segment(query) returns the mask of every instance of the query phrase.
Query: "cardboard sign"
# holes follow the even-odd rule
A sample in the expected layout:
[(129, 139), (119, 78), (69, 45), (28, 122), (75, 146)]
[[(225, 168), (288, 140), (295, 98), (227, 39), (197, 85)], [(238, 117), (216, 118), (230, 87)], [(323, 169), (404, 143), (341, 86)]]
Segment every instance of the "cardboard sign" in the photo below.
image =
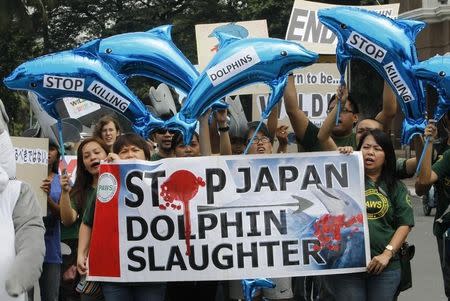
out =
[[(311, 66), (298, 70), (294, 71), (294, 79), (296, 87), (299, 107), (308, 117), (314, 124), (320, 127), (327, 116), (326, 112), (329, 100), (336, 91), (339, 84), (340, 75), (335, 64), (322, 64), (318, 63)], [(254, 120), (259, 120), (262, 112), (267, 104), (268, 94), (255, 94), (253, 102), (253, 112), (252, 116)], [(289, 119), (285, 112), (284, 103), (282, 99), (279, 104), (279, 125), (283, 124), (290, 125)]]
[[(337, 43), (337, 38), (334, 33), (321, 23), (317, 15), (318, 10), (324, 8), (334, 7), (339, 5), (333, 5), (300, 0), (296, 0), (293, 7), (290, 18), (286, 35), (286, 39), (289, 40), (297, 41), (308, 49), (321, 54), (335, 54), (335, 51)], [(368, 10), (372, 10), (389, 17), (394, 18), (398, 17), (399, 3), (395, 4), (367, 6), (360, 7)]]
[[(242, 26), (248, 31), (245, 33), (239, 33), (243, 35), (248, 33), (248, 38), (268, 38), (268, 30), (266, 20), (256, 20), (252, 21), (246, 21), (231, 23), (196, 24), (195, 28), (197, 46), (198, 68), (199, 72), (202, 72), (218, 50), (218, 40), (214, 37), (210, 37), (210, 35), (216, 27), (224, 26), (228, 24), (234, 24)], [(255, 84), (243, 88), (232, 94), (237, 95), (259, 93), (269, 93), (269, 88), (263, 84)], [(232, 28), (228, 30), (234, 30)]]
[(16, 163), (16, 175), (17, 179), (26, 182), (31, 186), (37, 197), (42, 209), (41, 213), (43, 216), (47, 215), (47, 196), (40, 187), (42, 185), (42, 181), (47, 178), (48, 172), (48, 139), (46, 138), (10, 137), (14, 148)]
[(64, 98), (63, 100), (68, 113), (71, 118), (77, 119), (100, 109), (101, 107), (99, 104), (89, 101), (77, 98)]

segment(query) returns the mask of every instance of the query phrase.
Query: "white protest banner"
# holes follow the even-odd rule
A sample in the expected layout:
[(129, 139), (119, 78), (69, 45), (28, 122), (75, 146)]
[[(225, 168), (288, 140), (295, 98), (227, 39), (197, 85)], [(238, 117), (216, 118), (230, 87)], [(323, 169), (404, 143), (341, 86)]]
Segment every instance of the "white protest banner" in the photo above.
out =
[[(286, 35), (286, 39), (300, 42), (305, 47), (320, 54), (335, 54), (335, 50), (337, 43), (337, 38), (329, 29), (320, 22), (316, 12), (320, 9), (339, 6), (300, 0), (296, 0), (294, 3), (290, 18)], [(395, 4), (366, 6), (360, 7), (368, 10), (372, 10), (389, 17), (394, 18), (398, 17), (399, 3)]]
[(47, 178), (48, 172), (48, 138), (15, 137), (11, 137), (11, 139), (14, 149), (16, 168), (16, 177), (20, 180), (29, 183), (38, 198), (41, 208), (41, 213), (44, 217), (47, 213), (47, 194), (39, 187), (42, 185), (42, 181)]
[(101, 108), (101, 106), (100, 105), (90, 101), (85, 100), (78, 98), (64, 98), (63, 100), (68, 113), (71, 118), (77, 119), (81, 117), (91, 113)]
[(222, 156), (166, 159), (154, 162), (138, 161), (124, 161), (101, 165), (89, 256), (89, 280), (127, 282), (215, 280), (349, 273), (365, 271), (370, 255), (365, 201), (362, 157), (359, 151), (348, 156), (331, 152), (283, 155)]

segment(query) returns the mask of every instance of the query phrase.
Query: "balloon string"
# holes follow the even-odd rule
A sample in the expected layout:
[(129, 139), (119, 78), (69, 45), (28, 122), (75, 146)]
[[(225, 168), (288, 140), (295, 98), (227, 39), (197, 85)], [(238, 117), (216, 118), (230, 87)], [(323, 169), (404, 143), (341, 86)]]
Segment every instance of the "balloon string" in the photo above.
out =
[(261, 127), (263, 123), (263, 121), (264, 119), (262, 118), (259, 123), (253, 134), (251, 138), (248, 142), (248, 143), (244, 152), (244, 154), (245, 156), (248, 152), (250, 147), (253, 143), (253, 141), (255, 138)]
[[(339, 123), (339, 119), (341, 108), (341, 100), (342, 98), (340, 93), (337, 99), (337, 109), (335, 121), (335, 122), (336, 127)], [(341, 75), (340, 82), (340, 86), (345, 86), (345, 82), (344, 75)]]
[(63, 171), (65, 172), (67, 168), (67, 163), (65, 159), (65, 153), (63, 141), (62, 128), (62, 123), (61, 119), (58, 119), (57, 122), (58, 134), (59, 146), (61, 157), (61, 159), (63, 163)]
[[(424, 146), (422, 150), (422, 151), (418, 164), (416, 168), (416, 175), (418, 175), (421, 169), (422, 162), (424, 158), (427, 148), (429, 145), (430, 136), (427, 136), (425, 140)], [(429, 119), (428, 122), (429, 123), (433, 124), (436, 123), (436, 119)]]
[(422, 162), (424, 158), (427, 148), (429, 145), (429, 136), (427, 136), (425, 140), (425, 142), (419, 161), (416, 170), (416, 174), (418, 175), (421, 169)]
[(337, 105), (337, 110), (335, 120), (335, 125), (337, 126), (339, 123), (340, 110), (341, 104), (341, 98), (339, 95), (337, 102), (336, 107)]

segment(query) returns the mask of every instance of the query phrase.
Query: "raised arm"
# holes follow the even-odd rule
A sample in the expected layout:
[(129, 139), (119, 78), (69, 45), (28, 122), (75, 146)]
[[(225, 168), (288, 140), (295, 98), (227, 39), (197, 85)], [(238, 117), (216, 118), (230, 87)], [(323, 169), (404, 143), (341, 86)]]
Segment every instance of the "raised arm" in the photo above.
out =
[(204, 113), (199, 119), (200, 126), (199, 129), (199, 135), (200, 151), (202, 156), (210, 156), (212, 152), (211, 149), (209, 126), (209, 117), (211, 113), (211, 109), (210, 109)]
[(215, 117), (217, 121), (218, 130), (220, 137), (220, 154), (223, 155), (231, 155), (232, 153), (230, 138), (229, 133), (229, 127), (227, 121), (227, 111), (228, 110), (224, 109), (223, 110), (219, 110), (215, 112)]
[[(332, 110), (332, 111), (328, 113), (321, 127), (317, 136), (320, 145), (323, 150), (336, 150), (337, 146), (336, 145), (331, 137), (332, 131), (336, 124), (336, 116), (338, 109), (337, 104)], [(348, 89), (344, 86), (339, 86), (336, 91), (336, 95), (341, 98), (341, 110), (344, 106), (348, 98)]]
[(275, 105), (269, 115), (267, 122), (267, 127), (270, 135), (272, 139), (275, 137), (278, 125), (278, 115), (279, 111), (278, 109), (278, 105)]
[(432, 124), (428, 124), (425, 130), (425, 136), (429, 138), (429, 143), (430, 143), (425, 151), (425, 153), (415, 185), (416, 194), (420, 196), (428, 192), (432, 184), (434, 184), (438, 179), (438, 175), (431, 169), (432, 159), (432, 150), (433, 152), (432, 143), (437, 131), (436, 127)]
[(78, 215), (77, 211), (72, 207), (70, 197), (70, 190), (71, 188), (69, 182), (69, 175), (63, 174), (60, 178), (61, 190), (60, 207), (61, 223), (67, 227), (72, 225), (77, 219)]
[(276, 133), (276, 137), (278, 141), (279, 144), (278, 145), (277, 153), (287, 153), (288, 139), (288, 134), (287, 129), (288, 131), (288, 126), (284, 125), (282, 125), (278, 127)]
[(386, 132), (389, 130), (391, 123), (397, 112), (397, 105), (396, 96), (391, 88), (387, 83), (388, 82), (384, 82), (383, 95), (383, 104), (382, 111), (378, 113), (375, 119), (379, 121), (379, 122), (383, 124), (384, 131)]
[(298, 103), (297, 92), (295, 87), (293, 75), (289, 75), (287, 85), (284, 92), (284, 100), (286, 112), (290, 120), (293, 129), (296, 136), (298, 140), (303, 141), (308, 124), (309, 120), (305, 113), (299, 109)]

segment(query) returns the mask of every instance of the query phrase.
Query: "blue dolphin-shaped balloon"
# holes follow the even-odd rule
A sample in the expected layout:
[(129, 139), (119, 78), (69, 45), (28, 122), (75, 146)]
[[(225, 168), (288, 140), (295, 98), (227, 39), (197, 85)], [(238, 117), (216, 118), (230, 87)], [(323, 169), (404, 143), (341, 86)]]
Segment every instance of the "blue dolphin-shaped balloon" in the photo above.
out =
[(413, 70), (416, 76), (421, 80), (425, 81), (433, 86), (437, 90), (439, 97), (438, 103), (435, 110), (433, 118), (436, 122), (440, 120), (443, 115), (447, 113), (450, 109), (450, 55), (441, 56), (437, 55), (427, 60), (421, 62), (413, 66)]
[(415, 41), (417, 35), (425, 26), (425, 22), (409, 20), (392, 19), (374, 12), (354, 7), (336, 7), (319, 10), (318, 15), (321, 22), (336, 34), (338, 38), (338, 43), (336, 51), (337, 65), (340, 72), (343, 77), (348, 60), (355, 58), (363, 60), (372, 65), (375, 69), (390, 85), (397, 96), (398, 102), (405, 116), (402, 139), (403, 144), (408, 142), (414, 134), (422, 133), (426, 124), (425, 115), (426, 107), (424, 89), (421, 82), (415, 77), (412, 71), (412, 66), (418, 62)]
[(124, 81), (133, 76), (142, 76), (152, 78), (176, 87), (187, 94), (191, 89), (199, 74), (197, 70), (172, 41), (171, 34), (172, 25), (163, 25), (145, 32), (137, 32), (120, 34), (100, 40), (99, 52), (102, 59), (121, 75)]
[(243, 289), (244, 295), (246, 301), (252, 301), (256, 294), (259, 288), (273, 288), (276, 286), (270, 279), (266, 278), (258, 278), (256, 279), (245, 279), (241, 281)]
[(219, 39), (219, 50), (198, 78), (178, 114), (166, 122), (167, 127), (181, 131), (184, 137), (184, 143), (188, 144), (191, 140), (197, 120), (205, 111), (212, 107), (219, 107), (224, 105), (221, 101), (225, 96), (245, 86), (258, 82), (263, 82), (270, 86), (272, 91), (266, 108), (262, 115), (266, 119), (271, 110), (281, 98), (287, 81), (287, 75), (291, 70), (310, 65), (317, 61), (319, 55), (306, 49), (299, 44), (294, 42), (270, 38), (255, 38), (243, 39), (221, 31), (214, 31), (215, 36)]
[(145, 137), (152, 128), (163, 126), (162, 121), (152, 116), (143, 104), (124, 83), (120, 80), (119, 75), (106, 64), (101, 61), (98, 55), (99, 40), (94, 40), (77, 49), (55, 53), (36, 58), (26, 62), (17, 67), (9, 76), (4, 79), (4, 84), (11, 89), (31, 91), (38, 95), (41, 105), (50, 116), (60, 119), (54, 105), (65, 97), (76, 97), (92, 101), (107, 106), (124, 115), (133, 123), (133, 130)]

